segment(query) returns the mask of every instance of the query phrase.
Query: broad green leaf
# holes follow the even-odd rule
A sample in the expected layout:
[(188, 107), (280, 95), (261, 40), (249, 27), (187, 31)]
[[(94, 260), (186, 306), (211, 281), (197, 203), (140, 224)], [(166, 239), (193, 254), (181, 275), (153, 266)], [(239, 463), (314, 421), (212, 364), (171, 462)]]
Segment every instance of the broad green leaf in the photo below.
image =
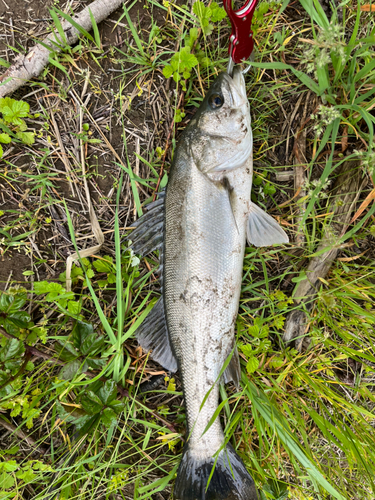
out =
[(75, 301), (71, 300), (67, 302), (68, 311), (73, 315), (77, 315), (80, 313), (81, 309), (81, 305), (79, 301)]
[(59, 375), (62, 379), (67, 380), (71, 380), (79, 373), (82, 362), (78, 359), (74, 359), (65, 365), (61, 370)]
[(196, 1), (193, 5), (193, 12), (200, 20), (204, 18), (206, 14), (206, 9), (207, 9), (202, 1)]
[[(106, 359), (100, 358), (87, 358), (86, 360), (89, 367), (96, 370), (97, 369), (101, 369), (106, 363)], [(103, 342), (104, 344), (104, 339)]]
[(89, 390), (86, 394), (82, 396), (81, 400), (81, 404), (83, 408), (89, 415), (93, 415), (101, 411), (103, 407), (103, 403), (101, 400), (93, 391)]
[(250, 374), (256, 371), (259, 366), (259, 361), (255, 356), (251, 356), (253, 357), (250, 357), (246, 367), (247, 372)]
[(103, 385), (101, 389), (98, 392), (98, 396), (103, 403), (104, 404), (108, 404), (112, 401), (116, 399), (117, 393), (117, 388), (116, 384), (114, 380), (107, 380)]
[(112, 273), (108, 273), (108, 275), (107, 280), (109, 284), (117, 283), (116, 282), (116, 275)]
[(85, 338), (94, 333), (93, 326), (91, 323), (89, 323), (77, 320), (72, 331), (72, 334), (75, 347), (79, 348), (80, 349), (82, 343), (84, 342)]
[(210, 6), (211, 10), (211, 20), (212, 22), (216, 22), (220, 21), (226, 17), (226, 11), (215, 2), (212, 2)]
[(102, 346), (104, 342), (104, 338), (103, 337), (99, 337), (94, 333), (86, 337), (81, 346), (80, 350), (81, 350), (82, 354), (87, 355), (90, 353), (94, 353), (96, 351)]
[[(1, 471), (3, 472), (0, 472), (0, 479), (1, 489), (4, 490), (9, 489), (13, 487), (15, 483), (15, 479), (14, 478), (11, 474), (4, 472), (6, 471)], [(9, 497), (3, 497), (6, 498), (11, 498)], [(2, 494), (1, 492), (0, 495)], [(1, 467), (1, 463), (0, 465)]]
[(121, 413), (123, 410), (125, 405), (121, 401), (115, 400), (108, 405), (118, 414)]
[(16, 339), (7, 339), (5, 345), (0, 350), (0, 362), (4, 362), (11, 359), (16, 357), (20, 357), (25, 351), (25, 348), (23, 344), (20, 340)]
[(0, 98), (0, 112), (3, 113), (3, 109), (6, 107), (10, 109), (12, 108), (12, 106), (14, 99), (13, 99), (9, 97), (3, 97), (5, 98)]
[(33, 471), (32, 469), (28, 468), (25, 470), (23, 470), (16, 472), (16, 476), (17, 478), (22, 480), (26, 484), (32, 482), (37, 476)]
[(35, 134), (32, 132), (23, 132), (21, 131), (16, 133), (16, 137), (21, 140), (24, 144), (30, 145), (34, 144), (35, 140)]
[(14, 301), (14, 296), (4, 292), (0, 292), (1, 293), (0, 298), (0, 311), (4, 312), (5, 313), (9, 312)]
[(14, 299), (9, 311), (11, 312), (16, 311), (23, 307), (27, 301), (27, 295), (26, 291), (21, 291), (21, 290), (13, 294)]
[(38, 294), (48, 293), (50, 291), (49, 288), (49, 282), (45, 281), (40, 281), (42, 282), (34, 282), (33, 286), (34, 290), (35, 293)]
[(19, 328), (27, 328), (29, 323), (31, 319), (29, 314), (25, 311), (18, 311), (9, 315), (7, 319)]
[(93, 415), (86, 415), (85, 417), (81, 417), (78, 421), (78, 418), (74, 423), (76, 427), (76, 429), (80, 431), (81, 435), (92, 432), (96, 427), (100, 420), (100, 413), (97, 413)]
[(29, 104), (23, 101), (21, 101), (13, 100), (12, 107), (12, 111), (15, 117), (24, 117), (28, 116), (30, 108)]
[(171, 65), (170, 64), (165, 66), (164, 66), (163, 70), (163, 74), (165, 78), (170, 78), (173, 74), (173, 69)]
[(9, 144), (11, 141), (11, 137), (8, 135), (10, 134), (2, 133), (0, 135), (0, 143)]
[(75, 349), (71, 342), (66, 339), (68, 338), (61, 337), (59, 338), (58, 338), (55, 344), (55, 349), (61, 358), (62, 359), (66, 361), (71, 361), (75, 359), (79, 356), (79, 354)]
[(101, 415), (101, 420), (103, 424), (107, 427), (110, 427), (116, 425), (117, 421), (117, 416), (115, 412), (110, 408), (105, 408)]
[(248, 345), (241, 345), (240, 348), (241, 352), (246, 356), (248, 357), (252, 356), (253, 352), (251, 345), (250, 345), (246, 344)]
[(0, 470), (2, 470), (6, 472), (12, 472), (18, 469), (19, 467), (19, 466), (16, 461), (17, 460), (6, 460), (8, 461), (0, 462)]
[(180, 52), (181, 70), (185, 69), (183, 68), (191, 69), (197, 65), (198, 64), (198, 60), (197, 59), (194, 55), (190, 53), (190, 47), (184, 47)]
[(90, 279), (94, 277), (95, 273), (94, 273), (93, 269), (88, 269), (87, 271), (87, 275)]
[(107, 273), (112, 272), (114, 268), (113, 263), (113, 258), (107, 255), (103, 258), (97, 259), (93, 261), (93, 265), (95, 269), (99, 272), (103, 272)]

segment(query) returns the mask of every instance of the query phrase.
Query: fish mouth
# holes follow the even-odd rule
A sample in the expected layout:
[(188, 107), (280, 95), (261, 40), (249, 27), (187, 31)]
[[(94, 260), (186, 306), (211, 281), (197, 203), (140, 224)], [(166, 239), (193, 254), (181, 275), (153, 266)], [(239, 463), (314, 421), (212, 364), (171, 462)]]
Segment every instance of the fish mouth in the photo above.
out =
[[(248, 109), (249, 105), (248, 98), (247, 99), (245, 80), (240, 68), (236, 67), (235, 66), (232, 77), (225, 73), (224, 72), (224, 77), (228, 84), (232, 100), (231, 107), (241, 109), (244, 111), (246, 121), (248, 121), (247, 132), (242, 142), (245, 146), (243, 148), (239, 148), (232, 157), (216, 165), (209, 170), (209, 173), (229, 171), (242, 166), (251, 153), (253, 144), (253, 140), (250, 122), (250, 113)], [(229, 142), (232, 139), (221, 137)], [(246, 118), (248, 114), (248, 120)]]
[(233, 76), (231, 77), (225, 72), (225, 77), (229, 83), (234, 105), (236, 107), (241, 107), (248, 104), (245, 81), (244, 77), (240, 68), (235, 67), (233, 71)]

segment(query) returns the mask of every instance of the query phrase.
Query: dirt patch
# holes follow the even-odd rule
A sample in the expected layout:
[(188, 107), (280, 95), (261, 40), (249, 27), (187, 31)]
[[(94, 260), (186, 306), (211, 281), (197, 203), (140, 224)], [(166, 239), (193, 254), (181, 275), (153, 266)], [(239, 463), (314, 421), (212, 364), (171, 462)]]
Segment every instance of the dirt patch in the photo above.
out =
[[(1, 280), (4, 286), (12, 269), (11, 279), (22, 280), (24, 270), (31, 270), (32, 262), (27, 251), (31, 245), (39, 264), (38, 277), (55, 278), (64, 268), (67, 256), (74, 251), (70, 238), (66, 215), (61, 208), (64, 198), (78, 233), (79, 248), (87, 248), (96, 244), (91, 227), (87, 200), (82, 178), (82, 159), (84, 158), (90, 196), (102, 229), (106, 234), (107, 253), (112, 251), (116, 188), (121, 171), (129, 167), (139, 177), (149, 177), (150, 168), (134, 156), (134, 151), (144, 157), (157, 148), (164, 149), (171, 119), (169, 104), (165, 90), (159, 91), (159, 75), (152, 73), (146, 78), (139, 75), (139, 68), (128, 62), (129, 46), (129, 31), (121, 16), (123, 10), (119, 9), (98, 26), (103, 51), (90, 54), (83, 38), (78, 42), (70, 56), (74, 63), (68, 64), (62, 59), (66, 72), (50, 65), (43, 76), (19, 89), (12, 97), (27, 100), (31, 113), (40, 117), (29, 122), (36, 133), (35, 144), (30, 148), (15, 144), (4, 158), (4, 169), (12, 175), (6, 179), (0, 177), (0, 184), (3, 195), (0, 199), (0, 209), (4, 212), (0, 220), (0, 228), (17, 238), (31, 230), (27, 227), (14, 229), (14, 220), (26, 210), (35, 221), (31, 229), (33, 242), (27, 240), (18, 252), (9, 247), (3, 256)], [(19, 47), (22, 52), (29, 50), (36, 41), (44, 39), (53, 23), (48, 10), (54, 5), (53, 1), (0, 0), (0, 57), (11, 63), (17, 54), (10, 46)], [(165, 20), (163, 14), (156, 9), (152, 14), (138, 2), (129, 13), (141, 37), (143, 29), (147, 34), (154, 19)], [(136, 215), (129, 179), (126, 174), (121, 200), (122, 226)], [(82, 153), (80, 145), (81, 120), (88, 128)], [(88, 2), (75, 2), (73, 6), (75, 12), (82, 10)], [(145, 199), (149, 194), (138, 184), (140, 200)], [(70, 1), (57, 5), (63, 11), (72, 6)], [(155, 104), (155, 98), (160, 96), (161, 91), (165, 105)], [(33, 85), (41, 81), (51, 92)], [(13, 200), (10, 213), (7, 200)], [(8, 179), (16, 179), (16, 184), (9, 184)], [(116, 152), (121, 160), (122, 170), (116, 157)], [(62, 160), (66, 156), (68, 165)]]
[(0, 290), (4, 290), (7, 283), (20, 284), (18, 285), (27, 286), (29, 283), (25, 281), (25, 277), (22, 273), (30, 269), (30, 258), (22, 253), (17, 253), (13, 255), (9, 254), (0, 258)]

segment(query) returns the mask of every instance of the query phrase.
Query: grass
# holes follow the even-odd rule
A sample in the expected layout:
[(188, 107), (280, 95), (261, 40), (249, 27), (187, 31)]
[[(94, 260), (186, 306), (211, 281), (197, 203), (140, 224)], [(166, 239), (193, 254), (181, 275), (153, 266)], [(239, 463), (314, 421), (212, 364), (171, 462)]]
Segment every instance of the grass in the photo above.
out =
[[(213, 21), (213, 33), (206, 34), (202, 19), (171, 2), (148, 1), (142, 9), (120, 12), (122, 45), (116, 49), (100, 40), (101, 27), (95, 29), (91, 39), (84, 34), (78, 46), (55, 58), (45, 76), (45, 82), (22, 97), (40, 117), (27, 119), (28, 129), (35, 129), (36, 144), (5, 151), (1, 179), (7, 204), (0, 217), (1, 253), (4, 259), (12, 256), (15, 273), (18, 255), (30, 261), (20, 278), (10, 277), (0, 298), (0, 391), (1, 425), (9, 430), (1, 444), (0, 478), (6, 486), (0, 498), (71, 499), (147, 499), (170, 495), (184, 440), (185, 416), (179, 377), (167, 374), (140, 351), (131, 335), (152, 307), (159, 292), (156, 281), (157, 255), (139, 261), (120, 239), (160, 186), (165, 185), (177, 138), (218, 71), (226, 68), (227, 21)], [(305, 245), (267, 249), (247, 248), (237, 331), (243, 369), (242, 390), (220, 385), (225, 435), (239, 451), (265, 499), (372, 499), (374, 495), (374, 330), (373, 179), (373, 115), (374, 95), (373, 28), (369, 16), (353, 1), (343, 7), (343, 22), (334, 13), (331, 25), (318, 2), (300, 2), (304, 8), (272, 2), (258, 9), (254, 21), (257, 50), (253, 69), (247, 77), (254, 135), (254, 200), (279, 219), (292, 237), (303, 232)], [(367, 179), (356, 208), (364, 206), (337, 242), (341, 250), (328, 275), (320, 282), (316, 299), (308, 313), (309, 345), (303, 352), (283, 343), (282, 334), (288, 314), (296, 308), (292, 294), (331, 220), (329, 209), (333, 196), (330, 189), (342, 161), (361, 157), (363, 177)], [(190, 29), (196, 29), (201, 52), (212, 63), (192, 62), (186, 82), (163, 78), (163, 67), (192, 40)], [(105, 242), (100, 252), (72, 265), (72, 292), (66, 289), (65, 260), (69, 252), (82, 251), (96, 244), (83, 185), (85, 175)], [(306, 132), (303, 197), (289, 179), (298, 164), (293, 155), (294, 137), (300, 128)], [(149, 389), (141, 383), (161, 376), (160, 384)], [(77, 113), (81, 106), (85, 127), (79, 128)], [(82, 151), (87, 170), (82, 172)]]

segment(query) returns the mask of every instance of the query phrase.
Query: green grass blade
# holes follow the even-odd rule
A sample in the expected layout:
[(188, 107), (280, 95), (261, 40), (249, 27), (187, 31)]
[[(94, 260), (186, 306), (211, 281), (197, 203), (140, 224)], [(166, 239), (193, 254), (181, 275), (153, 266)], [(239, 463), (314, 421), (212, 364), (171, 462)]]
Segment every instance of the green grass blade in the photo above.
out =
[(270, 427), (275, 432), (286, 448), (301, 464), (306, 470), (311, 480), (315, 483), (319, 484), (337, 500), (345, 500), (345, 497), (332, 486), (318, 470), (306, 455), (295, 440), (285, 420), (278, 411), (260, 390), (243, 374), (242, 381), (245, 387), (245, 390), (251, 402)]
[(84, 36), (89, 40), (93, 42), (94, 42), (94, 40), (92, 36), (81, 26), (70, 16), (59, 9), (55, 7), (56, 12), (67, 21), (74, 27), (76, 28), (79, 33)]
[(89, 9), (90, 20), (91, 20), (93, 32), (94, 32), (94, 39), (95, 43), (99, 50), (100, 48), (101, 50), (101, 41), (98, 27), (95, 19), (91, 11), (91, 9)]
[(327, 17), (318, 0), (313, 0), (313, 2), (310, 0), (300, 0), (300, 2), (303, 7), (310, 16), (313, 21), (322, 28), (329, 28), (329, 21)]
[(124, 7), (124, 13), (130, 29), (135, 42), (141, 54), (144, 55), (144, 51), (143, 47), (142, 42), (138, 35), (138, 31), (136, 30), (134, 25), (129, 15), (127, 7), (124, 4), (123, 9)]
[(116, 345), (117, 340), (111, 327), (101, 307), (98, 299), (92, 286), (90, 279), (87, 275), (85, 267), (83, 261), (79, 255), (79, 251), (76, 242), (73, 225), (68, 208), (64, 199), (65, 212), (66, 212), (70, 236), (76, 252), (78, 254), (80, 263), (84, 271), (86, 280), (90, 293), (95, 305), (98, 314), (104, 328), (109, 338), (110, 342), (114, 345)]
[(117, 189), (115, 219), (115, 252), (116, 274), (116, 284), (117, 306), (117, 343), (116, 348), (117, 354), (121, 354), (119, 358), (120, 362), (115, 365), (116, 369), (114, 375), (116, 380), (119, 380), (119, 374), (123, 367), (122, 364), (123, 357), (122, 352), (122, 335), (125, 318), (125, 311), (123, 295), (122, 265), (121, 260), (121, 242), (119, 224), (119, 210), (120, 196), (123, 183), (123, 172), (121, 172), (119, 184)]
[(56, 36), (56, 32), (55, 35), (56, 41), (60, 44), (64, 45), (65, 46), (67, 45), (67, 41), (66, 36), (60, 21), (54, 9), (50, 9), (49, 11), (57, 30), (60, 36), (60, 41)]

